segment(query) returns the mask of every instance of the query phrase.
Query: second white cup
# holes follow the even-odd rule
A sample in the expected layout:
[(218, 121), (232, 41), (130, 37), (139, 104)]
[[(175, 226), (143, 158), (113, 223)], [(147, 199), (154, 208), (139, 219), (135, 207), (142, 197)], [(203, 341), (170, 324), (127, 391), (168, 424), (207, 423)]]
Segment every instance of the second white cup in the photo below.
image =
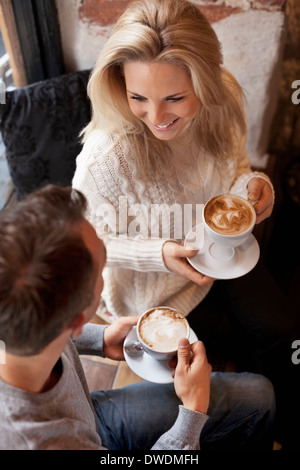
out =
[(147, 310), (140, 318), (137, 325), (137, 337), (146, 353), (158, 360), (166, 360), (176, 356), (178, 348), (179, 339), (183, 337), (189, 338), (190, 331), (189, 324), (185, 317), (179, 312), (169, 307), (164, 306), (161, 306)]

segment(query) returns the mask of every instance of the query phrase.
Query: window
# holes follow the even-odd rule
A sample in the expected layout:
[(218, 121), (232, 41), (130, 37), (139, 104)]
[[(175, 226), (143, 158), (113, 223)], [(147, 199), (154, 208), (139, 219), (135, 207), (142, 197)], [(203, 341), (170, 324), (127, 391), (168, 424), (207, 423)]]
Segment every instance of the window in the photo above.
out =
[(6, 89), (14, 85), (13, 84), (12, 70), (9, 63), (9, 56), (7, 52), (6, 51), (2, 35), (0, 30), (0, 79), (4, 84)]
[(7, 54), (8, 53), (14, 81), (16, 87), (21, 87), (48, 78), (60, 75), (64, 72), (64, 67), (60, 41), (60, 34), (55, 0), (0, 0), (0, 27)]

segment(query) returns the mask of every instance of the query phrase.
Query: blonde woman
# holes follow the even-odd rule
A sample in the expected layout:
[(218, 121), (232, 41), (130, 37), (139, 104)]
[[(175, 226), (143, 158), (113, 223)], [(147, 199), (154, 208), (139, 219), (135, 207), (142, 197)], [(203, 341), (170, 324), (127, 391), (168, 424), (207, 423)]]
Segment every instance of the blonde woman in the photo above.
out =
[[(179, 0), (139, 1), (131, 4), (120, 19), (102, 52), (90, 78), (88, 89), (93, 109), (93, 118), (83, 133), (85, 145), (78, 159), (73, 185), (84, 192), (90, 203), (90, 215), (99, 236), (106, 241), (108, 267), (105, 274), (106, 285), (104, 297), (111, 316), (138, 314), (153, 305), (171, 304), (187, 314), (200, 303), (212, 286), (212, 280), (193, 269), (186, 261), (186, 257), (194, 255), (197, 251), (184, 248), (179, 241), (174, 241), (174, 225), (171, 220), (166, 238), (161, 231), (151, 230), (159, 221), (152, 206), (158, 205), (161, 212), (167, 212), (175, 204), (180, 205), (183, 215), (185, 205), (201, 205), (214, 195), (231, 191), (256, 200), (257, 222), (271, 214), (273, 202), (272, 190), (266, 175), (251, 172), (245, 148), (246, 128), (242, 106), (242, 92), (237, 82), (222, 66), (221, 47), (213, 30), (206, 19), (193, 4)], [(196, 222), (195, 209), (188, 228)], [(139, 223), (140, 233), (133, 230), (135, 221)], [(160, 219), (167, 220), (167, 214), (162, 214)], [(182, 239), (187, 234), (182, 230)]]

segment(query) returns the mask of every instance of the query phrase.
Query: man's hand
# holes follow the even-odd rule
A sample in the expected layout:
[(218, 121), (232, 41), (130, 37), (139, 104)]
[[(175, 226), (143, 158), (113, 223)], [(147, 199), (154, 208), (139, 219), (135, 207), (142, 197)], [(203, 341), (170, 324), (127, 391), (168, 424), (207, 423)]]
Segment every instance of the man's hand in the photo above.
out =
[(179, 345), (177, 359), (177, 364), (174, 375), (174, 384), (176, 393), (186, 408), (206, 414), (209, 405), (211, 365), (207, 361), (206, 353), (204, 345), (201, 341), (194, 342), (191, 346), (187, 338), (183, 338), (179, 341)]
[(127, 317), (122, 317), (112, 324), (105, 328), (104, 333), (104, 341), (103, 350), (105, 357), (115, 360), (124, 360), (123, 348), (123, 344), (124, 340), (132, 327), (136, 325), (138, 320), (139, 316), (129, 316)]

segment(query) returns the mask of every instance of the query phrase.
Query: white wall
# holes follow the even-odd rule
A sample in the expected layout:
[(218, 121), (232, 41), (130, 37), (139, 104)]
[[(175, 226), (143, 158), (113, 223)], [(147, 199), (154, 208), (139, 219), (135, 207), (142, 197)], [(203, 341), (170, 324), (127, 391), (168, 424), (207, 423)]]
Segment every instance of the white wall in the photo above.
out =
[(248, 123), (248, 133), (247, 148), (253, 166), (264, 167), (267, 159), (266, 152), (270, 129), (276, 107), (280, 74), (280, 61), (282, 50), (282, 38), (284, 18), (282, 12), (271, 12), (256, 10), (250, 10), (239, 14), (232, 15), (225, 19), (213, 24), (215, 30), (223, 46), (224, 64), (238, 80), (244, 90), (247, 101), (246, 112)]

